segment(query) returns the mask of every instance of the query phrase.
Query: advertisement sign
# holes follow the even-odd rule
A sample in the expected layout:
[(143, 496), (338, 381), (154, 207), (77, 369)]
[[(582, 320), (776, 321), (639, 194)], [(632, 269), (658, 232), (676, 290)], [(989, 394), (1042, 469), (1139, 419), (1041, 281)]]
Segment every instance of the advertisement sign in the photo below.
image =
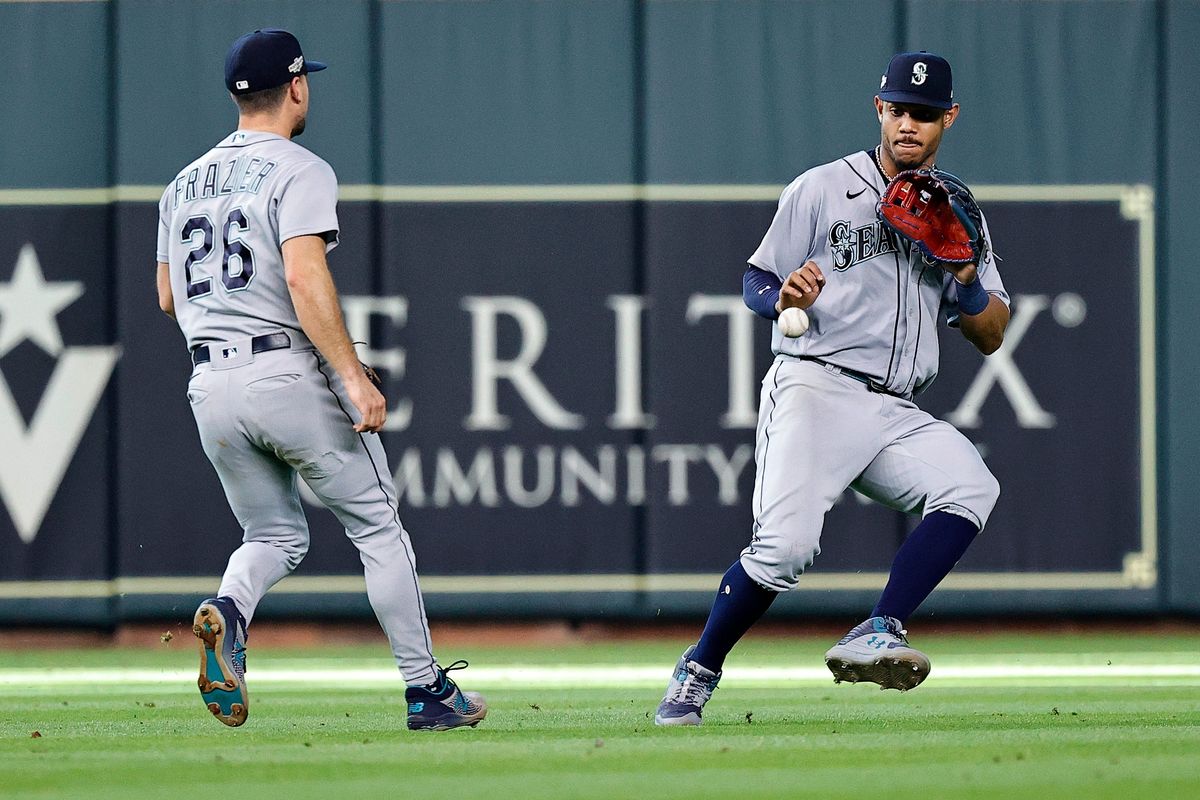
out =
[[(707, 592), (749, 537), (759, 382), (770, 363), (770, 324), (743, 308), (740, 274), (775, 211), (772, 190), (666, 196), (632, 187), (629, 196), (553, 198), (354, 201), (341, 203), (342, 244), (329, 259), (361, 357), (384, 374), (390, 411), (383, 435), (428, 593), (434, 594)], [(199, 444), (184, 393), (190, 365), (179, 330), (157, 308), (154, 290), (154, 203), (0, 208), (0, 598), (19, 599), (47, 591), (57, 581), (84, 596), (205, 593), (241, 534)], [(985, 360), (952, 328), (941, 331), (942, 371), (918, 404), (957, 426), (974, 442), (1001, 483), (1002, 495), (990, 525), (946, 584), (963, 590), (1146, 589), (1156, 585), (1152, 198), (1145, 187), (978, 187), (1013, 304), (1005, 347)], [(847, 493), (827, 516), (820, 557), (798, 589), (820, 591), (877, 587), (912, 520)], [(356, 591), (362, 580), (358, 555), (328, 512), (310, 505), (313, 546), (287, 591), (315, 594)]]

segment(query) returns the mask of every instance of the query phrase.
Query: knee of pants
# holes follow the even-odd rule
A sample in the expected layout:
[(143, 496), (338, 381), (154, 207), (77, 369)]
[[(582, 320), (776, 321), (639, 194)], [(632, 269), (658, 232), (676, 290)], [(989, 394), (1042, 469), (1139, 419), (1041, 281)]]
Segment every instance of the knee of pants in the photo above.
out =
[(971, 520), (983, 531), (1000, 495), (1000, 487), (997, 480), (986, 467), (981, 467), (977, 472), (968, 476), (960, 476), (960, 482), (946, 491), (930, 496), (924, 510), (926, 514), (939, 510), (959, 515)]
[(740, 561), (748, 576), (762, 587), (777, 592), (787, 592), (797, 585), (800, 576), (814, 561), (821, 551), (817, 542), (780, 541), (775, 537), (763, 538), (761, 530), (757, 539), (741, 553)]
[(402, 542), (406, 535), (404, 528), (394, 516), (386, 519), (354, 525), (345, 529), (346, 535), (356, 547), (369, 546), (382, 546)]
[(309, 546), (309, 539), (307, 531), (290, 530), (276, 530), (268, 531), (247, 529), (243, 538), (244, 542), (256, 542), (270, 545), (280, 552), (284, 557), (289, 571), (297, 568), (307, 553)]
[(289, 570), (295, 570), (300, 564), (303, 559), (306, 555), (308, 550), (308, 542), (306, 541), (295, 549), (291, 548), (287, 549), (287, 562)]

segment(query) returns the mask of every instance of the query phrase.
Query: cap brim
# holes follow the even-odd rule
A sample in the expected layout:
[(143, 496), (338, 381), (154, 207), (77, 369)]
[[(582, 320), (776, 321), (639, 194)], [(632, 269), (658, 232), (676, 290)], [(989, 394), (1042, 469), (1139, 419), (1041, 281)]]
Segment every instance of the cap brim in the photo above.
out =
[(304, 63), (306, 72), (309, 73), (324, 70), (328, 67), (325, 63), (315, 61), (305, 60)]
[(880, 99), (888, 102), (927, 106), (937, 108), (944, 110), (949, 110), (953, 105), (953, 100), (942, 102), (932, 101), (927, 96), (901, 91), (882, 91), (877, 94)]

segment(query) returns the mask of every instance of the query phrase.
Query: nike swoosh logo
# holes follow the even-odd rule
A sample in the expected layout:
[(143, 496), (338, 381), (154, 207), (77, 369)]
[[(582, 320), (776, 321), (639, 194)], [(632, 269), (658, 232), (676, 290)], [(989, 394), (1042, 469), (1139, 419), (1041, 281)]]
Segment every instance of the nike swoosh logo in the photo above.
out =
[(866, 188), (864, 188), (855, 193), (851, 193), (848, 189), (846, 192), (846, 199), (854, 199), (865, 192)]

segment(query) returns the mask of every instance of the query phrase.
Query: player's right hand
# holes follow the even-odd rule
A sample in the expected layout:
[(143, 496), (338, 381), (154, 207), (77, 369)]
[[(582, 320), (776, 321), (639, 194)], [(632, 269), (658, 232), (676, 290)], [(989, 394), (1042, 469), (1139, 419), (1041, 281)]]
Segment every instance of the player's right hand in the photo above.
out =
[(806, 309), (813, 305), (825, 284), (826, 280), (818, 265), (810, 260), (801, 267), (788, 275), (780, 291), (780, 297), (777, 303), (777, 310), (781, 311), (785, 308), (794, 307)]
[(346, 385), (347, 392), (352, 403), (360, 414), (361, 421), (354, 425), (354, 430), (358, 432), (379, 433), (386, 419), (386, 400), (374, 384), (363, 374), (361, 378), (357, 377)]

